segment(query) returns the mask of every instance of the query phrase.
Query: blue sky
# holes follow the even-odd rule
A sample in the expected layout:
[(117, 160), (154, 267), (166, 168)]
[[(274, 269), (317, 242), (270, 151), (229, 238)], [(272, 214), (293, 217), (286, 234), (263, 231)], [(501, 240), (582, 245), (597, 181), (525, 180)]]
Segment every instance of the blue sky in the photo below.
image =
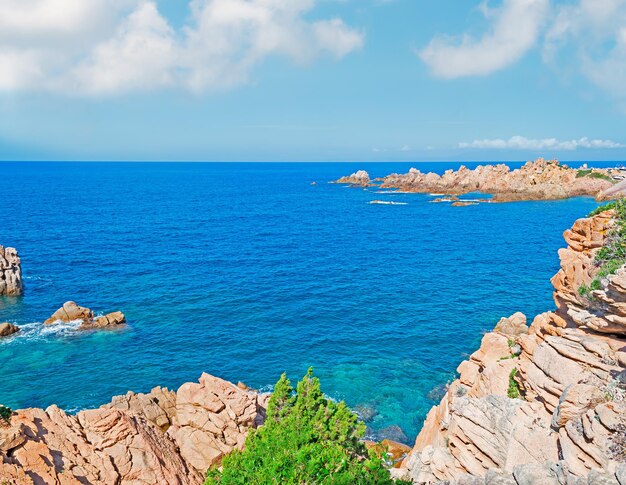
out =
[(501, 1), (391, 0), (0, 0), (0, 160), (27, 160), (408, 161), (451, 160), (524, 160), (539, 156), (573, 160), (626, 160), (626, 0), (507, 0)]

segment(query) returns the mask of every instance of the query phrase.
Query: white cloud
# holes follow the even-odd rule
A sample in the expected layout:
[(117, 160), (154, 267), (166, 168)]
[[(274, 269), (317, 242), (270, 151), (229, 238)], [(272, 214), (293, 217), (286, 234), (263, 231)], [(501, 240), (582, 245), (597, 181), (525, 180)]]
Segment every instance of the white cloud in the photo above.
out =
[(543, 52), (544, 61), (554, 67), (556, 71), (560, 70), (563, 62), (571, 63), (572, 56), (576, 63), (576, 67), (589, 80), (601, 88), (619, 97), (626, 97), (626, 0), (580, 0), (577, 4), (563, 6), (559, 8), (554, 22), (546, 34)]
[(458, 38), (438, 36), (431, 40), (427, 47), (419, 52), (419, 56), (428, 66), (435, 76), (449, 79), (468, 76), (486, 75), (507, 67), (518, 60), (536, 44), (549, 11), (549, 0), (505, 0), (499, 9), (489, 9), (484, 2), (481, 9), (491, 23), (490, 30), (479, 39), (472, 38), (466, 34)]
[(363, 46), (364, 35), (336, 18), (309, 22), (304, 16), (315, 7), (316, 0), (190, 0), (190, 21), (179, 30), (175, 30), (159, 12), (154, 0), (0, 0), (0, 91), (39, 90), (83, 94), (115, 93), (133, 90), (181, 87), (197, 91), (228, 88), (248, 81), (252, 69), (269, 56), (277, 55), (286, 57), (299, 64), (306, 64), (323, 55), (340, 59)]
[(507, 140), (501, 139), (491, 139), (475, 140), (471, 142), (462, 142), (458, 144), (459, 148), (488, 149), (506, 149), (529, 150), (564, 150), (569, 151), (581, 148), (586, 149), (605, 149), (624, 148), (626, 145), (609, 140), (582, 138), (575, 140), (568, 140), (562, 141), (555, 138), (539, 139), (531, 139), (521, 136), (513, 136)]

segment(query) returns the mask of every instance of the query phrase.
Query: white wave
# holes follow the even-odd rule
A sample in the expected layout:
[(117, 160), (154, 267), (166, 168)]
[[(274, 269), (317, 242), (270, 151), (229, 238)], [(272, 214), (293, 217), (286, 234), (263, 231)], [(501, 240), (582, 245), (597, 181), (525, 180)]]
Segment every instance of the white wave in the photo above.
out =
[(372, 204), (389, 205), (408, 205), (408, 203), (404, 202), (384, 201), (378, 200), (375, 200), (368, 202), (368, 204)]
[(46, 325), (39, 322), (19, 325), (20, 331), (11, 336), (0, 340), (0, 345), (18, 341), (22, 339), (35, 340), (40, 340), (47, 339), (51, 337), (64, 337), (77, 335), (76, 331), (82, 323), (81, 319), (70, 322), (62, 322)]

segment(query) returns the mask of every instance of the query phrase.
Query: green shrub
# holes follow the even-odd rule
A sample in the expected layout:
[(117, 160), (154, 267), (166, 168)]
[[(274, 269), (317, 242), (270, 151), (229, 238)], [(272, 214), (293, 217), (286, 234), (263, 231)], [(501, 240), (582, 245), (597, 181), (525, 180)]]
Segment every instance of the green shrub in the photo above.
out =
[(205, 485), (222, 484), (226, 485), (269, 484), (348, 484), (381, 485), (402, 483), (392, 481), (382, 458), (367, 450), (361, 439), (365, 431), (365, 427), (343, 402), (336, 403), (325, 398), (321, 390), (319, 380), (312, 375), (311, 368), (299, 383), (295, 392), (284, 373), (276, 385), (268, 406), (266, 423), (256, 430), (252, 430), (247, 437), (244, 451), (234, 451), (223, 459), (221, 471), (215, 468), (208, 471)]
[(591, 169), (586, 169), (588, 170), (578, 170), (576, 176), (576, 178), (588, 177), (591, 178), (606, 180), (614, 183), (615, 181), (614, 179), (607, 175), (603, 173), (599, 172), (595, 172)]
[(586, 176), (592, 173), (592, 171), (591, 169), (585, 170), (579, 169), (577, 172), (576, 176), (577, 178), (581, 178)]
[(5, 420), (3, 421), (9, 422), (12, 414), (12, 409), (3, 405), (0, 405), (0, 419)]
[(515, 379), (517, 372), (517, 368), (513, 368), (509, 376), (509, 384), (507, 394), (509, 398), (515, 399), (520, 397), (520, 390), (519, 385)]

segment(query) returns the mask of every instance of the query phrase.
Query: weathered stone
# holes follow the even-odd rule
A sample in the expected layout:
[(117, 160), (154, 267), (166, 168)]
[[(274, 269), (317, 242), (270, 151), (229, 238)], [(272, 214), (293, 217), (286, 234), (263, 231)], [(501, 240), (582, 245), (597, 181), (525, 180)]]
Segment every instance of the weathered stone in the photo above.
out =
[(349, 184), (357, 186), (366, 186), (370, 184), (370, 178), (369, 173), (363, 170), (359, 170), (349, 176), (343, 177), (334, 182), (336, 183), (345, 184)]
[(20, 328), (10, 323), (0, 323), (0, 338), (10, 336), (18, 332)]
[(509, 337), (515, 337), (528, 332), (527, 319), (523, 313), (518, 312), (507, 318), (502, 318), (495, 327), (494, 331)]
[(21, 261), (15, 248), (0, 246), (0, 295), (13, 296), (21, 296), (23, 293), (23, 283), (21, 265)]
[(70, 322), (78, 320), (82, 320), (83, 322), (92, 320), (94, 316), (93, 312), (88, 308), (78, 306), (74, 301), (68, 301), (60, 308), (48, 319), (43, 324), (51, 324), (59, 322)]

